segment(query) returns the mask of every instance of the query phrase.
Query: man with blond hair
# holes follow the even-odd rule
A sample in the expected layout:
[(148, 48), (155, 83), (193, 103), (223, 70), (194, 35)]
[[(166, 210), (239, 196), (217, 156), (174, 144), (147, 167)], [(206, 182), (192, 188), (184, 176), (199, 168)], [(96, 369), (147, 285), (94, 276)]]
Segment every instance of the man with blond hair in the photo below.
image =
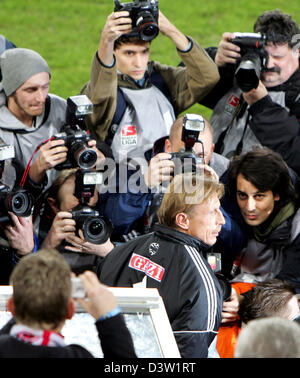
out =
[(224, 221), (220, 206), (220, 198), (223, 194), (223, 186), (216, 178), (205, 172), (200, 175), (190, 172), (175, 176), (163, 198), (159, 213), (159, 222), (152, 233), (139, 237), (125, 244), (116, 247), (107, 255), (99, 266), (97, 273), (102, 282), (110, 286), (120, 286), (131, 287), (137, 284), (152, 288), (157, 288), (163, 299), (170, 322), (182, 357), (207, 357), (209, 347), (217, 334), (221, 319), (222, 304), (226, 290), (226, 282), (218, 280), (206, 259), (206, 254), (209, 248), (215, 243)]

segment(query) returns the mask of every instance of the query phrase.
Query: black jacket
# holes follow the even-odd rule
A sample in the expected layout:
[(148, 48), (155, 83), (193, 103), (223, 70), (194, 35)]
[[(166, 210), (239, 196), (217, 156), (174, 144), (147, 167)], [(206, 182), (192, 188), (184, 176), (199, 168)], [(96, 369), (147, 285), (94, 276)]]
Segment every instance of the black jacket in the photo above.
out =
[[(83, 347), (79, 345), (74, 344), (63, 346), (38, 346), (29, 344), (19, 340), (9, 334), (10, 329), (15, 322), (13, 318), (0, 331), (0, 358), (93, 358), (92, 354)], [(136, 358), (136, 356), (131, 336), (127, 328), (122, 314), (119, 314), (111, 318), (108, 318), (100, 322), (98, 320), (95, 324), (98, 332), (104, 358), (116, 359), (125, 358)]]
[(207, 357), (208, 348), (218, 331), (221, 319), (223, 292), (217, 279), (205, 257), (208, 246), (203, 243), (199, 239), (168, 227), (161, 225), (157, 225), (154, 232), (137, 238), (125, 244), (115, 247), (105, 258), (99, 266), (97, 271), (100, 281), (110, 286), (130, 287), (134, 284), (140, 282), (146, 277), (148, 288), (157, 288), (162, 298), (182, 357)]

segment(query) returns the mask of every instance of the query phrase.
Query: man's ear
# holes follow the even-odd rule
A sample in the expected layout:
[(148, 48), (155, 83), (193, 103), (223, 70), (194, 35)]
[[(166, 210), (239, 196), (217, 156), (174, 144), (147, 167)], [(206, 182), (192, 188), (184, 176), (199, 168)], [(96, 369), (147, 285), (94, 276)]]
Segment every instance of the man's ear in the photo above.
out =
[(178, 213), (175, 218), (175, 222), (176, 226), (182, 230), (184, 232), (189, 230), (189, 218), (187, 214), (182, 212), (180, 213)]
[(8, 311), (10, 311), (13, 316), (15, 316), (14, 307), (13, 301), (12, 297), (10, 297), (7, 302), (7, 307)]
[(75, 304), (73, 299), (70, 299), (69, 302), (68, 306), (67, 315), (66, 319), (72, 319), (73, 316), (75, 312)]
[(169, 153), (171, 152), (171, 144), (169, 139), (167, 138), (165, 141), (164, 152)]

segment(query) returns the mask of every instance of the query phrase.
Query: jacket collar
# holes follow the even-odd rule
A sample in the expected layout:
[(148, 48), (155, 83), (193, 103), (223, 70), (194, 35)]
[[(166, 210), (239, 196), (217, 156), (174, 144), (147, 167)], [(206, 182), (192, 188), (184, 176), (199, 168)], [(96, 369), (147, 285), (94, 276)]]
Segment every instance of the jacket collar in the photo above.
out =
[(175, 240), (177, 241), (176, 242), (180, 244), (192, 246), (199, 250), (199, 249), (203, 250), (207, 250), (212, 247), (208, 245), (202, 241), (198, 238), (187, 234), (170, 227), (158, 223), (154, 225), (154, 232), (165, 239), (174, 241)]

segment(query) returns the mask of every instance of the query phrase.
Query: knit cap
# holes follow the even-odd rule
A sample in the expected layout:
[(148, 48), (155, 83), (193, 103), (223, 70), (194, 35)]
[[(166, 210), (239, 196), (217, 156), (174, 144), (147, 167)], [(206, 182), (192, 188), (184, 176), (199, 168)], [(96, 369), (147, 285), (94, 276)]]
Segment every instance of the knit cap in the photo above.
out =
[(15, 48), (6, 50), (0, 57), (0, 66), (2, 73), (2, 85), (6, 96), (10, 96), (13, 93), (31, 77), (39, 73), (44, 72), (48, 72), (50, 76), (50, 70), (48, 65), (44, 58), (43, 58), (36, 52), (32, 50), (23, 48)]

